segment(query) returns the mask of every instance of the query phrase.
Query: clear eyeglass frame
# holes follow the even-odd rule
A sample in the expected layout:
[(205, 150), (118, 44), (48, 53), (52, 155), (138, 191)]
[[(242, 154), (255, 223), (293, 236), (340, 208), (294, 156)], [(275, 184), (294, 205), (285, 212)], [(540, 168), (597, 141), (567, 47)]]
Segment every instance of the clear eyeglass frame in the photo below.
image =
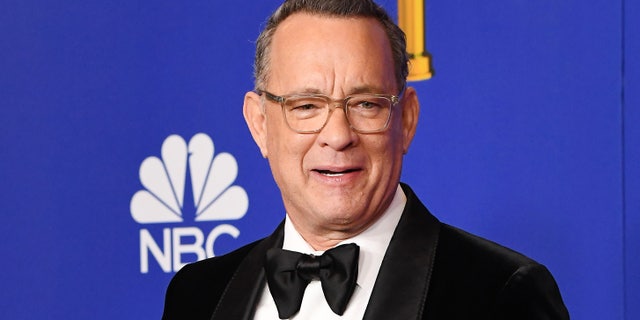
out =
[[(395, 95), (367, 93), (350, 95), (342, 99), (333, 99), (325, 95), (319, 94), (294, 94), (279, 96), (271, 93), (265, 90), (256, 90), (257, 94), (262, 96), (271, 101), (280, 104), (286, 124), (292, 131), (303, 134), (319, 133), (326, 125), (333, 112), (337, 108), (342, 108), (351, 129), (356, 132), (365, 134), (372, 133), (378, 133), (387, 130), (391, 118), (392, 110), (400, 101), (400, 97)], [(315, 99), (322, 100), (324, 104), (324, 108), (322, 112), (327, 114), (323, 122), (316, 121), (319, 125), (313, 126), (313, 129), (302, 129), (291, 124), (290, 115), (287, 111), (287, 102), (301, 100), (303, 99)], [(362, 101), (366, 102), (372, 100), (380, 101), (386, 103), (382, 107), (385, 113), (376, 120), (380, 125), (369, 128), (365, 128), (359, 127), (358, 123), (373, 123), (359, 119), (355, 121), (351, 118), (358, 113), (353, 113), (350, 102), (353, 101)]]

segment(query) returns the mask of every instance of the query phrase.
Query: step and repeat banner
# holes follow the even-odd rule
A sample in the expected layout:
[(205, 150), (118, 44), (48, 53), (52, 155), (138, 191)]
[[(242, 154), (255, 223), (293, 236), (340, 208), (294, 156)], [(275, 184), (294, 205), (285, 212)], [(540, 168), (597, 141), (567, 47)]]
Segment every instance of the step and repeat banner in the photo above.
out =
[[(252, 67), (255, 40), (268, 15), (279, 5), (279, 1), (25, 1), (0, 3), (0, 237), (1, 268), (0, 313), (2, 319), (160, 319), (166, 286), (174, 273), (187, 263), (221, 254), (268, 235), (284, 216), (280, 195), (266, 162), (253, 142), (241, 114), (244, 93), (253, 88)], [(621, 76), (624, 57), (624, 31), (639, 25), (624, 21), (623, 1), (429, 1), (427, 5), (427, 47), (433, 56), (434, 78), (414, 83), (421, 101), (421, 117), (417, 136), (406, 158), (403, 176), (434, 214), (442, 220), (520, 251), (548, 266), (555, 277), (574, 319), (632, 319), (640, 314), (624, 297), (638, 292), (637, 268), (637, 225), (639, 213), (637, 171), (624, 170), (638, 164), (638, 94), (620, 98), (626, 80)], [(380, 1), (394, 15), (398, 14), (396, 1)], [(626, 74), (637, 86), (638, 70)], [(636, 101), (635, 107), (624, 108), (626, 101)], [(637, 64), (637, 57), (628, 59), (627, 65)]]

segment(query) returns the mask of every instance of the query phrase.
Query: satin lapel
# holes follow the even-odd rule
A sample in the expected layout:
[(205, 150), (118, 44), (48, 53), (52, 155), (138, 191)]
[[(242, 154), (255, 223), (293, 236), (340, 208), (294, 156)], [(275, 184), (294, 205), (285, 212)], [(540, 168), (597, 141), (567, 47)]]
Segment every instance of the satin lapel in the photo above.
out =
[(249, 320), (253, 316), (254, 310), (259, 298), (265, 283), (264, 268), (264, 260), (266, 251), (271, 248), (276, 247), (282, 247), (283, 237), (284, 223), (281, 223), (274, 233), (259, 243), (250, 251), (242, 262), (238, 267), (236, 272), (229, 282), (210, 320), (227, 320), (231, 319), (244, 320)]
[(422, 319), (423, 308), (425, 304), (439, 235), (440, 223), (436, 218), (432, 216), (407, 185), (402, 184), (403, 191), (407, 197), (407, 203), (384, 258), (366, 311), (363, 320), (414, 319)]

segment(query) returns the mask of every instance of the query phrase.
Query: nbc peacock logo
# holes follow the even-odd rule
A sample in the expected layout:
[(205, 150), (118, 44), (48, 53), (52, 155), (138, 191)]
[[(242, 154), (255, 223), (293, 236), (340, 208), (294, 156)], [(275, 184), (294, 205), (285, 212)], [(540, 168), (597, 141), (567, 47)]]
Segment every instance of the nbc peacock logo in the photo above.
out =
[[(161, 148), (161, 158), (154, 156), (147, 157), (140, 166), (139, 174), (141, 183), (144, 189), (136, 192), (130, 201), (130, 209), (133, 219), (140, 224), (174, 224), (192, 220), (196, 222), (237, 220), (243, 217), (248, 209), (248, 196), (243, 188), (234, 184), (238, 171), (238, 166), (234, 157), (228, 153), (215, 154), (214, 144), (210, 137), (202, 132), (191, 137), (188, 144), (180, 135), (170, 135), (164, 141)], [(149, 253), (153, 257), (164, 272), (177, 271), (188, 262), (182, 261), (185, 256), (198, 260), (214, 256), (214, 243), (217, 237), (224, 234), (237, 238), (240, 232), (235, 226), (223, 222), (209, 231), (207, 235), (198, 227), (165, 227), (162, 231), (162, 241), (156, 241), (149, 230), (144, 228), (140, 230), (140, 273), (149, 273)], [(185, 191), (189, 185), (193, 198), (188, 199)]]

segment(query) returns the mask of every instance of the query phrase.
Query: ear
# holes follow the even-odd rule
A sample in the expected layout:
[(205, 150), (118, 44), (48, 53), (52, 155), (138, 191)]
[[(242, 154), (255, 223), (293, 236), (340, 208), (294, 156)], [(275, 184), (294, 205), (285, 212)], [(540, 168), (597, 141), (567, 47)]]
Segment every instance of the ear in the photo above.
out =
[(268, 158), (267, 143), (267, 135), (266, 116), (261, 101), (261, 97), (254, 92), (250, 91), (245, 94), (243, 109), (243, 114), (248, 127), (255, 142), (259, 148), (263, 157)]
[(416, 132), (419, 115), (420, 108), (418, 99), (416, 91), (413, 87), (407, 87), (401, 100), (402, 112), (403, 143), (403, 151), (405, 155), (408, 151), (409, 147), (414, 137)]

